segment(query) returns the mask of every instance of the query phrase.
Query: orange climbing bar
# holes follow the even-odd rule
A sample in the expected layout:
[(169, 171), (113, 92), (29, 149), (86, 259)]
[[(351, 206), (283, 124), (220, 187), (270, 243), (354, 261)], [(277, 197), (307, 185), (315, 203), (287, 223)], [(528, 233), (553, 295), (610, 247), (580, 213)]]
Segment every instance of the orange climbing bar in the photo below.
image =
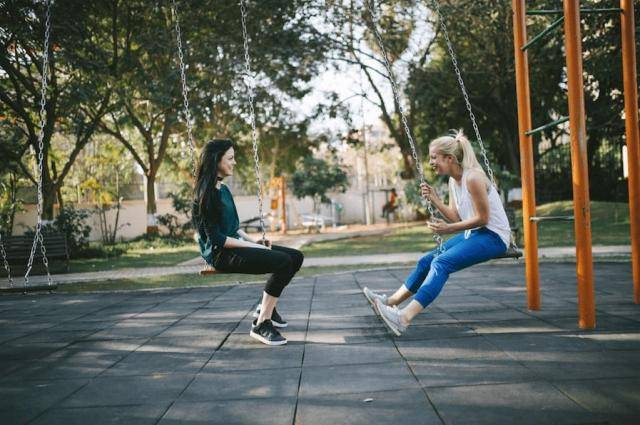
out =
[(528, 308), (532, 310), (540, 310), (540, 302), (537, 224), (529, 219), (536, 214), (535, 189), (535, 174), (532, 136), (525, 133), (532, 129), (528, 59), (527, 51), (521, 49), (527, 41), (525, 0), (512, 0), (514, 35), (515, 64), (518, 113), (519, 140), (522, 187), (522, 214), (524, 238), (525, 268), (527, 291)]
[(565, 18), (564, 24), (570, 126), (571, 155), (574, 211), (575, 222), (576, 262), (578, 293), (579, 325), (581, 329), (595, 329), (595, 311), (591, 241), (591, 226), (586, 131), (583, 83), (582, 53), (579, 2), (578, 0), (563, 0)]
[(640, 305), (640, 142), (638, 122), (638, 91), (636, 67), (636, 54), (634, 12), (633, 0), (621, 0), (620, 5), (622, 10), (621, 19), (622, 49), (625, 113), (626, 140), (628, 159), (628, 184), (632, 255), (633, 286), (633, 302)]

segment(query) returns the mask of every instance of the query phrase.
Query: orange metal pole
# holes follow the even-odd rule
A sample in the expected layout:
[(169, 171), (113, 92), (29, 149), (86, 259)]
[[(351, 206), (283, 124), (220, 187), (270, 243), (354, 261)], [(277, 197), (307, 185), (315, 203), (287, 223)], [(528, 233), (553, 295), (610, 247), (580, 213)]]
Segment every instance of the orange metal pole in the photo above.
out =
[(525, 250), (526, 279), (528, 299), (528, 308), (532, 310), (540, 310), (540, 304), (538, 246), (537, 224), (528, 218), (536, 215), (535, 188), (535, 176), (533, 154), (533, 145), (532, 136), (528, 136), (524, 133), (532, 128), (528, 60), (527, 52), (520, 49), (527, 41), (525, 5), (525, 0), (512, 0), (514, 36), (514, 43), (519, 136), (522, 189), (522, 209)]
[(636, 67), (635, 30), (633, 0), (621, 0), (620, 6), (623, 11), (621, 17), (622, 48), (625, 112), (626, 139), (628, 159), (628, 182), (632, 256), (632, 264), (634, 287), (633, 299), (635, 304), (640, 304), (640, 142), (638, 122), (638, 92)]
[(579, 327), (583, 329), (591, 329), (595, 327), (595, 311), (591, 241), (591, 227), (586, 133), (582, 57), (579, 0), (564, 0), (564, 23), (570, 126), (571, 154), (574, 211), (575, 223), (576, 261), (578, 292)]

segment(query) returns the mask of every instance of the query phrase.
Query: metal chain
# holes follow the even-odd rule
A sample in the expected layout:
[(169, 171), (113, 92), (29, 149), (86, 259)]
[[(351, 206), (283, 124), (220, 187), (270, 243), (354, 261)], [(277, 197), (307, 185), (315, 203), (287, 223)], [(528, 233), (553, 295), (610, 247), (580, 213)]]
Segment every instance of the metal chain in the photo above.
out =
[(247, 80), (249, 107), (250, 119), (252, 130), (252, 136), (253, 156), (257, 187), (257, 194), (259, 206), (259, 216), (263, 242), (266, 239), (263, 213), (262, 184), (259, 158), (258, 153), (258, 141), (254, 105), (254, 99), (255, 79), (251, 71), (250, 64), (248, 37), (246, 25), (247, 10), (245, 0), (240, 0), (241, 18), (243, 37), (245, 68), (245, 76)]
[(485, 166), (489, 175), (491, 183), (498, 189), (494, 178), (494, 173), (490, 165), (486, 149), (482, 140), (475, 116), (473, 112), (469, 97), (458, 64), (457, 58), (454, 52), (452, 43), (448, 34), (444, 18), (437, 0), (430, 0), (433, 8), (437, 14), (440, 24), (441, 29), (446, 41), (447, 47), (457, 78), (458, 84), (463, 95), (465, 103), (465, 105), (472, 123), (476, 138), (479, 144), (483, 158)]
[[(473, 112), (469, 97), (458, 64), (457, 58), (453, 49), (453, 46), (448, 33), (444, 17), (441, 11), (439, 4), (437, 0), (430, 0), (431, 3), (434, 10), (437, 14), (441, 29), (447, 45), (447, 49), (453, 65), (457, 78), (458, 83), (464, 99), (466, 108), (469, 114), (475, 134), (476, 138), (478, 142), (485, 166), (491, 182), (497, 192), (497, 185), (495, 180), (494, 173), (489, 161), (487, 151), (485, 147), (477, 124), (475, 115)], [(519, 249), (513, 237), (511, 239), (511, 248)]]
[[(396, 80), (380, 33), (378, 30), (378, 21), (371, 0), (365, 0), (372, 22), (373, 30), (379, 47), (381, 51), (395, 101), (398, 106), (398, 109), (406, 136), (410, 145), (413, 157), (421, 183), (426, 182), (421, 161), (418, 154), (414, 141), (409, 128), (408, 123), (400, 97)], [(438, 233), (434, 233), (433, 239), (436, 241), (438, 253), (443, 251), (442, 238)], [(431, 217), (435, 217), (436, 212), (430, 199), (426, 197), (427, 203), (427, 207)]]
[(0, 231), (0, 249), (3, 259), (4, 267), (7, 273), (8, 279), (8, 280), (10, 287), (13, 287), (13, 280), (11, 275), (11, 271), (4, 245), (2, 241), (2, 234)]
[(33, 264), (35, 252), (38, 242), (40, 243), (43, 260), (47, 275), (48, 285), (51, 287), (52, 283), (42, 230), (43, 182), (44, 142), (43, 144), (46, 120), (46, 102), (47, 82), (49, 67), (49, 45), (51, 25), (51, 8), (52, 0), (47, 0), (46, 9), (44, 46), (43, 50), (40, 109), (39, 113), (40, 125), (38, 137), (38, 177), (37, 210), (37, 223), (33, 242), (24, 278), (25, 291), (29, 281), (29, 277)]
[(183, 102), (187, 131), (188, 143), (190, 151), (190, 156), (192, 176), (195, 180), (196, 174), (195, 147), (193, 138), (192, 125), (192, 118), (188, 98), (188, 89), (186, 79), (186, 75), (183, 50), (181, 29), (180, 27), (178, 10), (176, 0), (172, 0), (172, 6), (171, 10), (175, 20), (175, 28), (179, 62)]

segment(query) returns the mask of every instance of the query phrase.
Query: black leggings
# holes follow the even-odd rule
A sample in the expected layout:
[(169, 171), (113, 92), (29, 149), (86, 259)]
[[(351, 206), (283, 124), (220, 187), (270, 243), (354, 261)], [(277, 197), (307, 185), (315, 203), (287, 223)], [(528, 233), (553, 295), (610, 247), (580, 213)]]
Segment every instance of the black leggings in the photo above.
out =
[(228, 248), (223, 249), (215, 261), (214, 266), (218, 270), (229, 273), (264, 274), (273, 273), (266, 283), (265, 292), (270, 295), (275, 297), (279, 297), (284, 289), (302, 265), (304, 257), (302, 253), (295, 249), (273, 245), (271, 250), (256, 248)]

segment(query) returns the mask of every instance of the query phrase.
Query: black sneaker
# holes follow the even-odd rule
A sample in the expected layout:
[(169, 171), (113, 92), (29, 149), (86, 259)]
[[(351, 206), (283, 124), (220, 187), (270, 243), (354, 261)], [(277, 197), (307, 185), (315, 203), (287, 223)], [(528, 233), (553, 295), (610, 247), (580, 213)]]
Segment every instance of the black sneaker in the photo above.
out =
[(279, 332), (274, 326), (271, 320), (267, 320), (263, 321), (260, 325), (256, 325), (257, 319), (253, 321), (250, 333), (251, 337), (267, 345), (283, 345), (287, 343), (287, 340)]
[[(272, 313), (271, 320), (274, 326), (278, 328), (285, 328), (288, 326), (288, 322), (281, 317), (278, 313), (275, 307)], [(260, 304), (259, 304), (253, 314), (253, 318), (258, 318), (260, 314)]]

